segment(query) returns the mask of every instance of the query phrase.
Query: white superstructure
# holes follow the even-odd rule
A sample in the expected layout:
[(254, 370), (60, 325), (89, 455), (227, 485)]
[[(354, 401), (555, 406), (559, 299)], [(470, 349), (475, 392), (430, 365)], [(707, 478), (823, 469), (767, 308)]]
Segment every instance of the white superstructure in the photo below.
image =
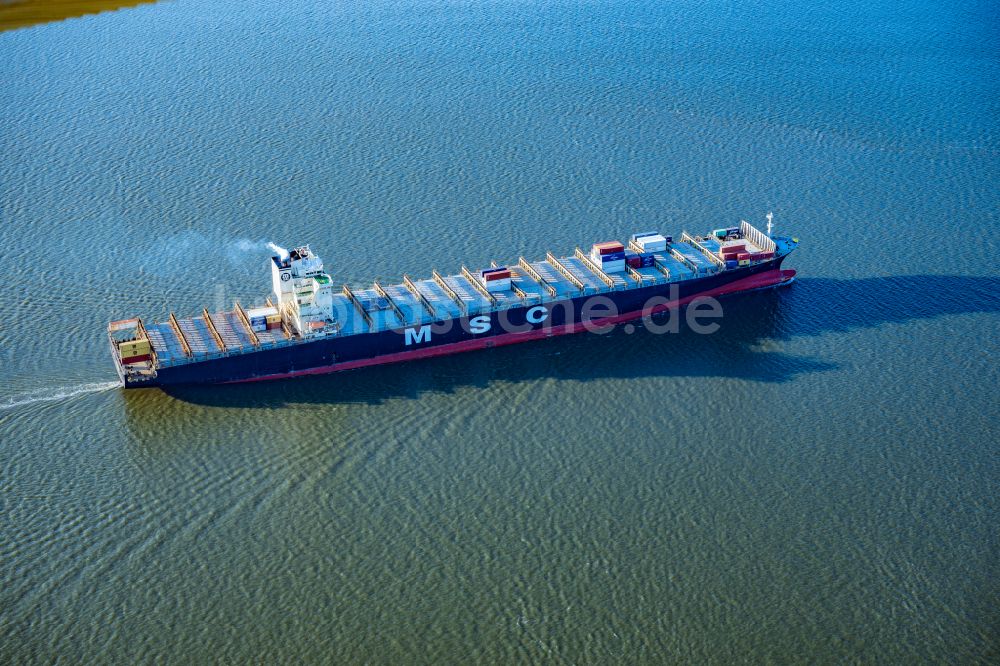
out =
[(324, 271), (321, 259), (313, 253), (307, 245), (292, 250), (286, 255), (272, 256), (272, 289), (277, 302), (277, 307), (288, 315), (288, 319), (299, 333), (305, 336), (325, 335), (333, 330), (332, 305), (333, 291), (330, 276)]

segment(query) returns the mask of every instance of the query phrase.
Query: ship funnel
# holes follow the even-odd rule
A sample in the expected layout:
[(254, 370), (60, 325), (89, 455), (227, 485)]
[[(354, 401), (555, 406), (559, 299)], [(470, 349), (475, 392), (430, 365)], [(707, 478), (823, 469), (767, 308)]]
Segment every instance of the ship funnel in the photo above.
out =
[(276, 253), (282, 262), (288, 261), (290, 256), (288, 251), (272, 242), (268, 242), (266, 246)]

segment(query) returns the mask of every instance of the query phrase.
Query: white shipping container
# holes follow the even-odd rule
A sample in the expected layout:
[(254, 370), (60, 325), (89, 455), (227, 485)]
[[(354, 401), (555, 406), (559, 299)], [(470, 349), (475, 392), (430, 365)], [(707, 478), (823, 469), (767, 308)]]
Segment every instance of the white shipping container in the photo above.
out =
[(657, 234), (658, 235), (640, 237), (634, 242), (641, 248), (643, 252), (650, 252), (665, 251), (667, 243), (664, 236)]
[(278, 311), (276, 307), (264, 307), (252, 308), (244, 310), (248, 319), (264, 318), (277, 315)]

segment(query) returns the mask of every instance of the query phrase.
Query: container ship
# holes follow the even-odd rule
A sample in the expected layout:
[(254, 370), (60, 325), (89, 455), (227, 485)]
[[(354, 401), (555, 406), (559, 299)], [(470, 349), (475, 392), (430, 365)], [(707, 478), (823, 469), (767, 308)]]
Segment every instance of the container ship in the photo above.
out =
[(785, 285), (794, 280), (795, 270), (781, 270), (781, 262), (798, 245), (798, 239), (771, 235), (772, 218), (768, 215), (767, 234), (746, 222), (696, 237), (685, 232), (676, 238), (655, 231), (632, 234), (627, 245), (617, 241), (597, 242), (586, 254), (578, 248), (569, 256), (547, 253), (544, 259), (492, 266), (474, 272), (463, 266), (458, 274), (444, 276), (433, 270), (431, 278), (416, 280), (404, 275), (401, 284), (384, 285), (376, 281), (368, 288), (335, 287), (320, 258), (306, 245), (287, 251), (277, 247), (269, 262), (272, 290), (260, 306), (243, 308), (237, 301), (231, 310), (178, 318), (172, 312), (165, 322), (147, 324), (137, 317), (109, 323), (108, 334), (114, 364), (124, 388), (136, 388), (172, 385), (261, 381), (325, 373), (500, 346), (578, 332), (650, 316), (691, 303), (694, 299)]

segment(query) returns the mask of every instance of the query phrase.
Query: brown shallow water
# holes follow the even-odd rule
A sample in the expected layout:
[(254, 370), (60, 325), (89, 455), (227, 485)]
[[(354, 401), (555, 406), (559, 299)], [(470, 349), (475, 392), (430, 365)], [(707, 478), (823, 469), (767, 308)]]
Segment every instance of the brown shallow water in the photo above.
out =
[(132, 7), (156, 0), (0, 0), (0, 31), (22, 28), (34, 25), (108, 11)]

